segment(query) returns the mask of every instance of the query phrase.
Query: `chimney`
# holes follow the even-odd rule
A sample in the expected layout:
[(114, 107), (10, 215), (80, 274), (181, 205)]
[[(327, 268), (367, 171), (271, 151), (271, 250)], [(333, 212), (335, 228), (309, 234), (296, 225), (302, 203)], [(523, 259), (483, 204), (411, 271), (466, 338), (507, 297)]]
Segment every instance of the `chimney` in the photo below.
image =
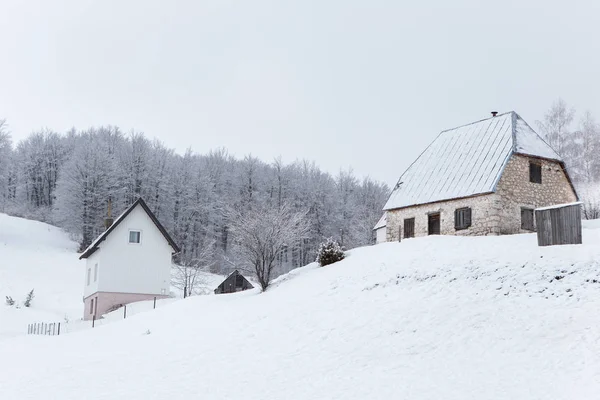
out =
[(496, 117), (498, 113), (497, 111), (493, 111), (491, 112), (492, 116), (492, 117)]
[(111, 206), (112, 206), (111, 197), (108, 198), (107, 212), (107, 216), (104, 221), (105, 229), (109, 229), (111, 225), (112, 225), (114, 221), (112, 217), (112, 213)]

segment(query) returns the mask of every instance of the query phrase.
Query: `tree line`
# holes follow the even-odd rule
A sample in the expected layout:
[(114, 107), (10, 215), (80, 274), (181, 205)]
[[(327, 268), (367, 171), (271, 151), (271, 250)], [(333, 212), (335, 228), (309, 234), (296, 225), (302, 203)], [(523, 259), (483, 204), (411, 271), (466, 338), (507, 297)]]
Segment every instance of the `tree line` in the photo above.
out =
[(589, 110), (578, 116), (575, 109), (569, 106), (563, 99), (559, 98), (552, 105), (545, 114), (542, 120), (536, 122), (538, 131), (563, 159), (570, 175), (574, 182), (580, 198), (584, 202), (583, 206), (584, 218), (589, 219), (600, 218), (600, 125)]
[(117, 127), (109, 126), (71, 131), (62, 134), (49, 130), (35, 132), (13, 146), (6, 121), (0, 120), (0, 212), (50, 223), (62, 227), (85, 248), (103, 231), (109, 197), (115, 217), (141, 196), (182, 249), (178, 261), (186, 266), (200, 260), (213, 272), (224, 273), (244, 266), (243, 249), (232, 226), (231, 215), (242, 217), (247, 210), (289, 209), (305, 214), (307, 228), (300, 237), (290, 238), (277, 256), (275, 273), (279, 274), (314, 261), (319, 243), (326, 237), (335, 237), (346, 249), (372, 243), (372, 228), (380, 216), (390, 190), (386, 185), (369, 178), (359, 179), (350, 171), (341, 171), (334, 176), (321, 170), (313, 163), (302, 159), (285, 165), (279, 157), (268, 164), (250, 155), (240, 159), (233, 157), (224, 148), (199, 155), (189, 149), (181, 155), (158, 141), (149, 139), (139, 131), (125, 134)]

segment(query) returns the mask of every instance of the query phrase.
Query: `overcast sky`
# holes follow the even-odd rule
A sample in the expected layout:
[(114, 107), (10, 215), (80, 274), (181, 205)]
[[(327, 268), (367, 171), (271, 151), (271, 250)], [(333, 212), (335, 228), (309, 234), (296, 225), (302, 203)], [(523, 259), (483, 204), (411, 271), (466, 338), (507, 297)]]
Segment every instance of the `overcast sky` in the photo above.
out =
[(127, 132), (135, 128), (181, 152), (190, 147), (200, 154), (222, 146), (238, 157), (250, 153), (268, 162), (280, 154), (286, 163), (302, 157), (313, 161), (331, 173), (351, 166), (359, 176), (368, 175), (392, 185), (404, 169), (441, 130), (487, 117), (491, 110), (516, 111), (533, 126), (558, 96), (581, 112), (588, 109), (600, 118), (600, 1), (470, 1), (466, 0), (398, 1), (301, 0), (211, 1), (0, 1), (0, 118), (6, 118), (16, 142), (42, 126), (62, 133), (68, 129), (113, 124)]

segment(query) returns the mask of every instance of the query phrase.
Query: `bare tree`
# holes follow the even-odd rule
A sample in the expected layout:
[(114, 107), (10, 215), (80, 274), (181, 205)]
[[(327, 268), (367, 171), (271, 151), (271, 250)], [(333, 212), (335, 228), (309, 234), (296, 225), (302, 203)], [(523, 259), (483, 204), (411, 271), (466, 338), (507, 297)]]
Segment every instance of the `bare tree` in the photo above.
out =
[[(202, 276), (204, 272), (208, 272), (212, 262), (215, 243), (213, 242), (199, 248), (193, 255), (180, 257), (174, 265), (174, 273), (172, 279), (172, 285), (179, 289), (183, 290), (184, 294), (184, 298), (194, 294), (198, 294), (198, 289), (206, 283)], [(183, 251), (179, 254), (185, 254)]]
[(230, 211), (229, 216), (230, 229), (239, 247), (241, 258), (248, 264), (252, 266), (255, 275), (263, 291), (269, 286), (277, 258), (285, 249), (300, 241), (309, 231), (309, 225), (306, 218), (306, 213), (297, 211), (288, 203), (283, 203), (281, 207), (256, 207), (242, 211), (235, 209)]
[(588, 110), (581, 119), (580, 126), (580, 130), (576, 132), (576, 135), (580, 149), (577, 152), (577, 157), (580, 161), (578, 174), (583, 182), (591, 182), (596, 181), (600, 170), (600, 162), (597, 156), (600, 149), (600, 124), (597, 123), (591, 113)]
[(573, 136), (570, 130), (570, 126), (574, 118), (575, 110), (568, 107), (566, 103), (563, 99), (559, 98), (545, 114), (543, 121), (536, 121), (548, 144), (553, 147), (556, 152), (563, 157), (567, 157), (573, 142)]

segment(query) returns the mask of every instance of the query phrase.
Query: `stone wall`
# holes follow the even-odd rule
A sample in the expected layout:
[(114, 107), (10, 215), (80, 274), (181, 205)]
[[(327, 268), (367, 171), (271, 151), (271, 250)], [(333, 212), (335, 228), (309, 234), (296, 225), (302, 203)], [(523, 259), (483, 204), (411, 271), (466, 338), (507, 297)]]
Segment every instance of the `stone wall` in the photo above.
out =
[[(428, 235), (428, 214), (439, 212), (441, 219), (441, 235), (486, 235), (509, 234), (525, 232), (521, 228), (521, 208), (536, 208), (576, 201), (576, 196), (568, 181), (565, 173), (558, 162), (537, 159), (514, 154), (509, 161), (498, 184), (496, 193), (476, 196), (468, 198), (446, 201), (387, 211), (387, 230), (386, 237), (387, 241), (397, 241), (400, 227), (403, 232), (404, 219), (415, 217), (415, 237)], [(463, 207), (470, 207), (472, 211), (472, 224), (470, 228), (462, 230), (455, 230), (454, 211)], [(542, 164), (542, 184), (531, 183), (529, 177), (529, 166), (530, 160)]]
[[(442, 235), (495, 235), (499, 234), (500, 212), (500, 206), (497, 194), (488, 194), (473, 197), (428, 204), (394, 210), (387, 211), (387, 241), (398, 241), (399, 228), (404, 229), (404, 219), (415, 218), (415, 237), (424, 236), (428, 235), (428, 214), (439, 212), (441, 220), (440, 229)], [(470, 228), (459, 230), (455, 229), (454, 213), (457, 208), (470, 207), (472, 224)]]
[[(498, 184), (496, 193), (500, 198), (500, 234), (507, 234), (528, 232), (521, 230), (521, 208), (535, 208), (577, 201), (576, 195), (571, 186), (564, 171), (559, 163), (553, 161), (537, 159), (515, 154), (510, 159)], [(542, 164), (542, 184), (531, 183), (529, 179), (529, 167), (530, 161)]]

